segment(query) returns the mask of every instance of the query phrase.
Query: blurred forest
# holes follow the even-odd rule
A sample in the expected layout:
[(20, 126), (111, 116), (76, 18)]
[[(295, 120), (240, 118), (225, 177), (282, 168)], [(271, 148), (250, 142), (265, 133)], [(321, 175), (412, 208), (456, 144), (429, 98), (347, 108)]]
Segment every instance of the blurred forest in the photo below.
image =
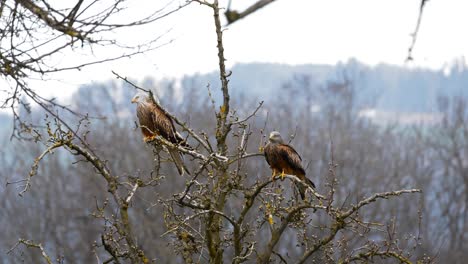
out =
[[(420, 258), (424, 256), (435, 257), (438, 263), (462, 263), (467, 256), (468, 227), (468, 104), (463, 97), (439, 96), (438, 108), (443, 117), (436, 124), (404, 125), (396, 123), (376, 124), (358, 113), (373, 103), (362, 96), (365, 92), (348, 78), (316, 84), (307, 74), (300, 74), (282, 84), (282, 89), (273, 94), (249, 124), (252, 134), (249, 147), (255, 153), (265, 142), (265, 133), (274, 130), (281, 131), (301, 155), (308, 175), (317, 185), (317, 190), (324, 190), (329, 172), (331, 139), (333, 143), (337, 182), (336, 203), (351, 204), (372, 193), (410, 187), (421, 188), (424, 193), (371, 204), (361, 216), (398, 227), (395, 236), (407, 248), (408, 252)], [(99, 235), (105, 223), (93, 216), (93, 208), (106, 199), (105, 182), (95, 175), (94, 169), (59, 148), (42, 161), (32, 181), (32, 188), (20, 199), (18, 185), (5, 185), (7, 181), (23, 178), (30, 172), (31, 162), (45, 149), (41, 144), (14, 140), (10, 142), (10, 130), (4, 130), (1, 137), (0, 161), (2, 165), (2, 190), (0, 194), (0, 222), (2, 229), (0, 247), (4, 252), (13, 246), (19, 236), (42, 242), (49, 255), (60, 259), (65, 263), (94, 263), (96, 259), (93, 244), (100, 240)], [(136, 126), (135, 108), (129, 103), (136, 90), (121, 81), (111, 81), (82, 87), (72, 96), (72, 109), (90, 115), (88, 140), (98, 154), (108, 160), (117, 161), (108, 164), (121, 176), (150, 174), (154, 167), (153, 149), (144, 143)], [(173, 237), (163, 235), (167, 230), (162, 215), (163, 207), (156, 201), (167, 198), (183, 189), (186, 178), (178, 176), (174, 165), (162, 166), (162, 175), (167, 175), (156, 187), (139, 191), (135, 196), (130, 216), (134, 222), (133, 228), (138, 242), (151, 258), (155, 258), (158, 263), (182, 262), (182, 257), (168, 246)], [(185, 82), (181, 87), (170, 81), (157, 83), (149, 79), (141, 82), (141, 86), (153, 89), (161, 102), (169, 111), (184, 119), (197, 131), (214, 128), (214, 113), (206, 87)], [(246, 175), (252, 180), (269, 178), (271, 173), (263, 157), (255, 157), (246, 163)], [(40, 263), (40, 252), (17, 250), (0, 257), (1, 263)], [(238, 94), (231, 99), (238, 113), (249, 113), (263, 98)], [(301, 253), (295, 251), (296, 235), (291, 229), (287, 231), (277, 250), (292, 258)], [(27, 122), (45, 124), (46, 114), (38, 109), (29, 114), (21, 113)], [(327, 221), (322, 214), (311, 215), (316, 226)], [(335, 245), (338, 254), (345, 252), (355, 245)], [(65, 113), (61, 114), (70, 120), (78, 117)], [(353, 235), (343, 231), (337, 238)], [(285, 192), (291, 192), (291, 188), (285, 186)], [(369, 238), (379, 240), (379, 234)], [(288, 186), (289, 181), (279, 183)]]

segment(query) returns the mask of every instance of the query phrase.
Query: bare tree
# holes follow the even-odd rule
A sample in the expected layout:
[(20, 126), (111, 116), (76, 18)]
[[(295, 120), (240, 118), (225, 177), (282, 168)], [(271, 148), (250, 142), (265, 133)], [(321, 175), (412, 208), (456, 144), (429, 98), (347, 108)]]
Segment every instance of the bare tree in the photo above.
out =
[[(232, 73), (226, 69), (219, 1), (195, 0), (200, 4), (212, 10), (217, 41), (221, 97), (219, 105), (214, 98), (210, 98), (215, 117), (208, 122), (212, 127), (194, 129), (190, 124), (165, 110), (185, 134), (193, 149), (173, 144), (159, 136), (150, 142), (154, 156), (154, 165), (152, 172), (142, 175), (115, 170), (119, 161), (111, 158), (111, 153), (105, 155), (95, 148), (89, 134), (92, 124), (85, 115), (73, 126), (65, 122), (56, 114), (52, 113), (43, 129), (28, 129), (35, 139), (46, 147), (38, 153), (27, 178), (16, 183), (25, 185), (19, 194), (26, 195), (44, 159), (61, 148), (77, 158), (77, 162), (86, 162), (104, 185), (96, 191), (102, 196), (96, 202), (92, 215), (101, 222), (100, 239), (93, 244), (98, 263), (148, 263), (154, 261), (145, 245), (138, 239), (135, 230), (141, 227), (131, 212), (138, 207), (137, 196), (160, 185), (165, 177), (175, 177), (170, 173), (161, 170), (169, 160), (163, 148), (177, 149), (190, 159), (191, 177), (186, 180), (184, 187), (168, 196), (157, 196), (154, 202), (164, 208), (159, 217), (163, 219), (167, 230), (161, 237), (169, 237), (175, 253), (188, 263), (200, 262), (219, 263), (229, 262), (238, 263), (257, 261), (258, 263), (283, 262), (305, 263), (314, 260), (324, 262), (363, 262), (378, 259), (393, 259), (405, 263), (417, 260), (429, 262), (430, 260), (412, 254), (411, 248), (397, 238), (397, 228), (392, 219), (375, 219), (367, 214), (365, 208), (379, 204), (379, 200), (420, 192), (420, 189), (405, 189), (375, 193), (367, 192), (350, 202), (339, 190), (339, 179), (346, 176), (338, 169), (344, 161), (337, 161), (333, 131), (345, 132), (346, 125), (350, 126), (350, 115), (344, 115), (343, 127), (329, 126), (330, 146), (325, 147), (323, 155), (329, 154), (326, 178), (317, 190), (307, 187), (309, 197), (302, 202), (289, 189), (287, 182), (303, 184), (295, 175), (286, 175), (287, 181), (280, 182), (270, 176), (247, 169), (252, 161), (263, 157), (263, 136), (265, 126), (257, 130), (254, 120), (263, 108), (263, 101), (248, 111), (238, 111), (231, 101), (229, 78)], [(46, 263), (54, 262), (41, 242), (20, 238), (14, 249), (21, 245), (38, 249)], [(354, 99), (349, 91), (350, 83), (332, 84), (327, 87), (351, 101), (342, 107), (349, 111)], [(86, 30), (76, 27), (61, 33), (85, 41), (89, 35)], [(339, 117), (339, 111), (330, 104), (327, 117)], [(12, 76), (24, 93), (30, 89), (21, 84), (21, 79)], [(137, 88), (142, 89), (129, 80), (117, 74), (118, 78)], [(63, 21), (74, 21), (76, 11), (70, 10), (70, 17)], [(51, 19), (46, 13), (39, 17), (47, 23)], [(408, 235), (407, 241), (418, 241), (417, 237)], [(53, 22), (55, 31), (63, 28)], [(43, 106), (47, 113), (52, 111), (47, 106)], [(57, 106), (53, 100), (47, 103)], [(27, 94), (36, 99), (35, 94)]]

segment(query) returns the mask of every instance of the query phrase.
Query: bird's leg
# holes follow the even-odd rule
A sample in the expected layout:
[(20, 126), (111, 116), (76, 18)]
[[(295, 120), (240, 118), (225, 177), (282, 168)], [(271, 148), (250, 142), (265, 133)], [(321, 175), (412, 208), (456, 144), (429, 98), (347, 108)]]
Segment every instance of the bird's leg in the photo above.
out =
[(275, 180), (275, 176), (277, 173), (276, 169), (272, 169), (272, 181), (274, 181)]
[(285, 174), (283, 169), (280, 175), (281, 180), (283, 181), (285, 177)]

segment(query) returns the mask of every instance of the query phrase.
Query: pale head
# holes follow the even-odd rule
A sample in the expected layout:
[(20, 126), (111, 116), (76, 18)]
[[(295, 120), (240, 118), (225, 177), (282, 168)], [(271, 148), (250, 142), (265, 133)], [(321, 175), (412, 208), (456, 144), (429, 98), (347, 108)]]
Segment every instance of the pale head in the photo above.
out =
[[(131, 102), (132, 104), (135, 103), (139, 104), (142, 103), (152, 103), (153, 101), (149, 93), (141, 92), (140, 91), (132, 98)], [(153, 94), (153, 97), (156, 103), (159, 103), (159, 98)]]
[(283, 143), (283, 141), (281, 135), (278, 131), (272, 131), (269, 136), (269, 141), (272, 143)]
[(138, 103), (140, 101), (141, 95), (142, 94), (137, 94), (132, 98), (131, 103), (133, 104), (134, 103)]
[(132, 98), (131, 103), (143, 103), (148, 97), (148, 96), (140, 92), (139, 92)]

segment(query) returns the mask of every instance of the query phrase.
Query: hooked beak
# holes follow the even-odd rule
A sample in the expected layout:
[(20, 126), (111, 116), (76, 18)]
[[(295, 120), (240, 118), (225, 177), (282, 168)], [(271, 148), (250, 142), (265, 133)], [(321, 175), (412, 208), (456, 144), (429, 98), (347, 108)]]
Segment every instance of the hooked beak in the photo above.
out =
[(132, 105), (133, 103), (137, 103), (137, 99), (139, 98), (135, 97), (134, 98), (133, 97), (131, 101)]

